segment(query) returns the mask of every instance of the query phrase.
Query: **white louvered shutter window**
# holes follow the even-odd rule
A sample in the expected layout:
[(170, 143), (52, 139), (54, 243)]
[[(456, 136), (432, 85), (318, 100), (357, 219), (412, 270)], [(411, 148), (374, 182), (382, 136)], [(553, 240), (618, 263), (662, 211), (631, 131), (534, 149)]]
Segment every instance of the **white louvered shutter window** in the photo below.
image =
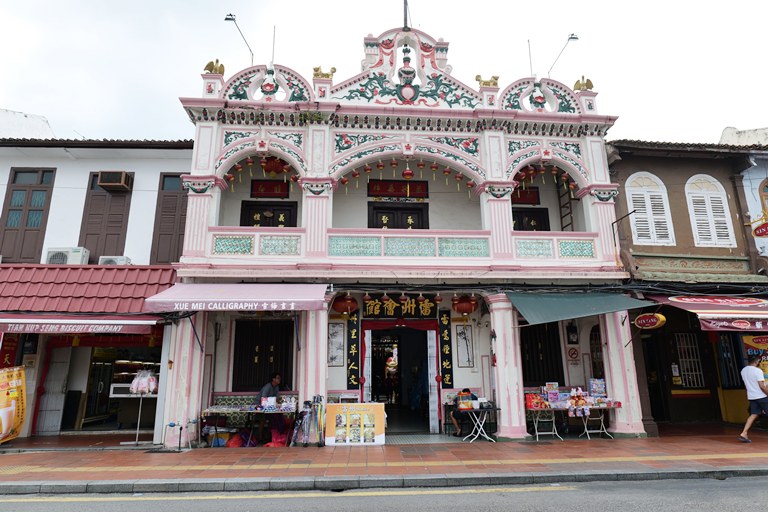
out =
[(633, 243), (637, 245), (675, 245), (674, 233), (665, 186), (654, 175), (644, 172), (640, 172), (631, 176), (627, 181), (626, 192), (629, 211), (635, 212), (630, 216), (633, 236)]
[(723, 186), (708, 175), (695, 175), (686, 183), (686, 192), (695, 246), (706, 246), (735, 247), (735, 239), (726, 196)]

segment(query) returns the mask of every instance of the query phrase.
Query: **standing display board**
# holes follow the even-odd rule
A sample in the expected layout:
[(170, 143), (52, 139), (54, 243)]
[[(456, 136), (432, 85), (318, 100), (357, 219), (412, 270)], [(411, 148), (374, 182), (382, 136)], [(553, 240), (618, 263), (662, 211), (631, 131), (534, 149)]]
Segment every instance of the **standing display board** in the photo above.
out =
[(374, 445), (383, 445), (385, 441), (385, 419), (384, 404), (372, 403), (362, 403), (358, 404), (328, 404), (326, 408), (325, 445), (367, 446)]
[(25, 416), (26, 405), (25, 402), (25, 371), (24, 367), (12, 367), (0, 369), (0, 444), (15, 438), (19, 435)]

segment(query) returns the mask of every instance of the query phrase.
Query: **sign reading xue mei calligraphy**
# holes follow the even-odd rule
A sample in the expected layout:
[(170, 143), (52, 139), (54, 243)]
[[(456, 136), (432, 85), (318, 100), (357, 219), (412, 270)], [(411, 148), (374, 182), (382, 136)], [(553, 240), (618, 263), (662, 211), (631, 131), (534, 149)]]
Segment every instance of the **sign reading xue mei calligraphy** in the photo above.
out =
[(439, 336), (440, 365), (442, 388), (454, 388), (453, 376), (452, 345), (450, 310), (440, 310), (438, 314)]
[(347, 321), (347, 355), (346, 359), (347, 371), (347, 389), (360, 389), (360, 343), (359, 320), (359, 310), (350, 314)]
[(416, 319), (432, 319), (436, 318), (437, 310), (437, 306), (434, 301), (434, 297), (423, 295), (421, 296), (404, 294), (405, 299), (401, 300), (402, 295), (394, 295), (391, 297), (387, 296), (387, 300), (382, 300), (383, 295), (372, 295), (370, 300), (364, 303), (364, 312), (363, 316), (368, 319), (382, 319), (393, 318)]

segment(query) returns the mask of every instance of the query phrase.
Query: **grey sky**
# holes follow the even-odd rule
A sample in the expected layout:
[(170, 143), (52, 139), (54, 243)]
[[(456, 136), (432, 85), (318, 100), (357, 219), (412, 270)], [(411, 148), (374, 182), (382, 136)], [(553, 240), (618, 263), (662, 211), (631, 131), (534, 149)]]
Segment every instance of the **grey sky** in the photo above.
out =
[[(233, 12), (254, 53), (254, 64), (267, 64), (271, 58), (273, 25), (276, 29), (275, 63), (287, 66), (311, 80), (313, 66), (336, 67), (335, 84), (358, 74), (363, 56), (363, 37), (403, 25), (402, 0), (383, 0), (379, 2), (291, 0), (190, 1), (166, 0), (119, 2), (100, 0), (0, 0), (0, 46), (4, 60), (0, 90), (0, 108), (46, 116), (59, 138), (192, 139), (194, 133), (177, 97), (200, 95), (203, 66), (216, 57), (226, 65), (225, 79), (250, 64), (250, 54), (234, 24), (223, 20), (226, 13)], [(475, 75), (499, 75), (501, 88), (531, 74), (527, 47), (530, 40), (534, 74), (544, 77), (571, 33), (580, 38), (568, 45), (550, 75), (571, 87), (582, 74), (594, 82), (600, 113), (620, 117), (607, 137), (680, 142), (717, 142), (724, 126), (746, 129), (768, 126), (768, 109), (762, 95), (768, 80), (768, 68), (764, 64), (768, 2), (743, 0), (719, 1), (575, 1), (525, 2), (502, 0), (409, 0), (412, 26), (450, 42), (448, 58), (455, 77), (477, 90)]]

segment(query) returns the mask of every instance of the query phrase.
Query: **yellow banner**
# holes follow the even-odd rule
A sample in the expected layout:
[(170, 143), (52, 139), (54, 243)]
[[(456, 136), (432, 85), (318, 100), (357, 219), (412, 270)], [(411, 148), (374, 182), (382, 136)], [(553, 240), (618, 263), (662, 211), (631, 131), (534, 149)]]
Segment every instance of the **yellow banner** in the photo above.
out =
[(347, 445), (352, 446), (375, 445), (383, 445), (385, 438), (385, 421), (384, 404), (368, 403), (360, 404), (330, 404), (326, 405), (325, 445)]
[(25, 371), (24, 367), (13, 367), (0, 369), (0, 444), (18, 437), (25, 418), (26, 407), (25, 400)]

